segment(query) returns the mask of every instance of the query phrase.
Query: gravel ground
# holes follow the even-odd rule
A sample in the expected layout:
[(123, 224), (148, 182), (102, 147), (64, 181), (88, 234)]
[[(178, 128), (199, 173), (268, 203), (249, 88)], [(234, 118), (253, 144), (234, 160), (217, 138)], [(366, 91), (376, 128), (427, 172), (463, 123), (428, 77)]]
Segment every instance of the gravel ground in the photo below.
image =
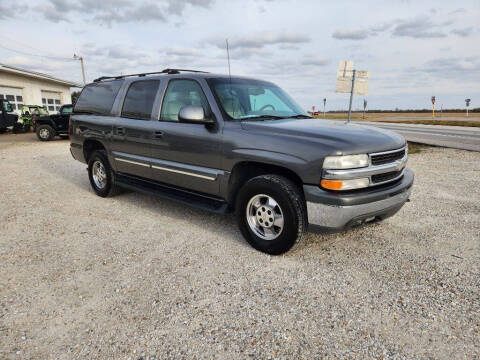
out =
[(416, 172), (416, 182), (410, 202), (395, 216), (383, 222), (340, 234), (322, 235), (307, 234), (299, 247), (283, 256), (272, 257), (256, 251), (247, 245), (237, 230), (233, 216), (214, 215), (167, 201), (131, 192), (107, 199), (96, 197), (90, 189), (85, 166), (70, 157), (67, 141), (38, 142), (30, 135), (0, 135), (0, 156), (2, 187), (0, 194), (0, 359), (106, 359), (231, 358), (278, 359), (308, 358), (479, 359), (480, 350), (480, 153), (432, 147), (411, 156), (409, 166)]

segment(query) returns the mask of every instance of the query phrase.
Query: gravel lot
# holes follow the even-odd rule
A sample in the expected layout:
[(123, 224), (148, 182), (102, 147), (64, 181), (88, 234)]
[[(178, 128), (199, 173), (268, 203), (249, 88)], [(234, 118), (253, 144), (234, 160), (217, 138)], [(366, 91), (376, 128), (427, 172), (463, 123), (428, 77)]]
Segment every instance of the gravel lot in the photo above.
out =
[(68, 359), (265, 358), (374, 358), (479, 359), (480, 352), (480, 153), (431, 147), (411, 156), (409, 166), (417, 173), (412, 199), (396, 216), (381, 223), (334, 235), (308, 235), (296, 250), (283, 256), (268, 256), (250, 248), (238, 232), (233, 216), (214, 215), (130, 191), (108, 200), (95, 196), (90, 189), (85, 165), (73, 160), (68, 151), (69, 141), (37, 142), (33, 135), (0, 135), (1, 190), (0, 195), (0, 359)]

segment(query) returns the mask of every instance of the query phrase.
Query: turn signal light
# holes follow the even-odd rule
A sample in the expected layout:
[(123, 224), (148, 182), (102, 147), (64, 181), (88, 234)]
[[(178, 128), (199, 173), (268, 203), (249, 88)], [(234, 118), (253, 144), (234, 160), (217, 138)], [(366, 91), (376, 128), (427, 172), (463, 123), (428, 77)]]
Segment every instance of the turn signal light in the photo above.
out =
[(326, 189), (333, 190), (341, 190), (342, 188), (343, 182), (340, 180), (328, 180), (322, 179), (321, 182), (321, 186)]
[(364, 188), (368, 187), (370, 182), (368, 178), (358, 178), (360, 179), (340, 180), (335, 180), (321, 179), (321, 186), (326, 189), (331, 190), (350, 190)]

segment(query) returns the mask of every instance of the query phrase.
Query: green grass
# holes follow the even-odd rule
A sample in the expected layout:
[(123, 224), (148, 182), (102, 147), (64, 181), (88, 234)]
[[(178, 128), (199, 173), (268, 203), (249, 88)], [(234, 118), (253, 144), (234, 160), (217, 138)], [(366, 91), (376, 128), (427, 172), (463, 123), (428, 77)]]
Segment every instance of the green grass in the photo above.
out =
[(426, 145), (412, 142), (408, 142), (408, 155), (420, 153), (421, 152), (427, 147), (429, 147)]
[(480, 121), (466, 121), (444, 120), (401, 120), (403, 121), (378, 120), (372, 119), (371, 121), (386, 123), (408, 124), (412, 124), (435, 125), (446, 125), (450, 126), (471, 127), (480, 127)]

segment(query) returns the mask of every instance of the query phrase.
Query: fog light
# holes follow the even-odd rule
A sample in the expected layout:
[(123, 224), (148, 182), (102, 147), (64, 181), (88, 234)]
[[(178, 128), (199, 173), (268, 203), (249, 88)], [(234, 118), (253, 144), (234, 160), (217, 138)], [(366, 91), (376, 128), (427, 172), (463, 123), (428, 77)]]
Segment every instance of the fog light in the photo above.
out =
[(341, 180), (333, 180), (321, 179), (321, 186), (326, 189), (331, 190), (350, 190), (355, 189), (364, 188), (369, 186), (369, 178), (359, 178), (361, 179)]

